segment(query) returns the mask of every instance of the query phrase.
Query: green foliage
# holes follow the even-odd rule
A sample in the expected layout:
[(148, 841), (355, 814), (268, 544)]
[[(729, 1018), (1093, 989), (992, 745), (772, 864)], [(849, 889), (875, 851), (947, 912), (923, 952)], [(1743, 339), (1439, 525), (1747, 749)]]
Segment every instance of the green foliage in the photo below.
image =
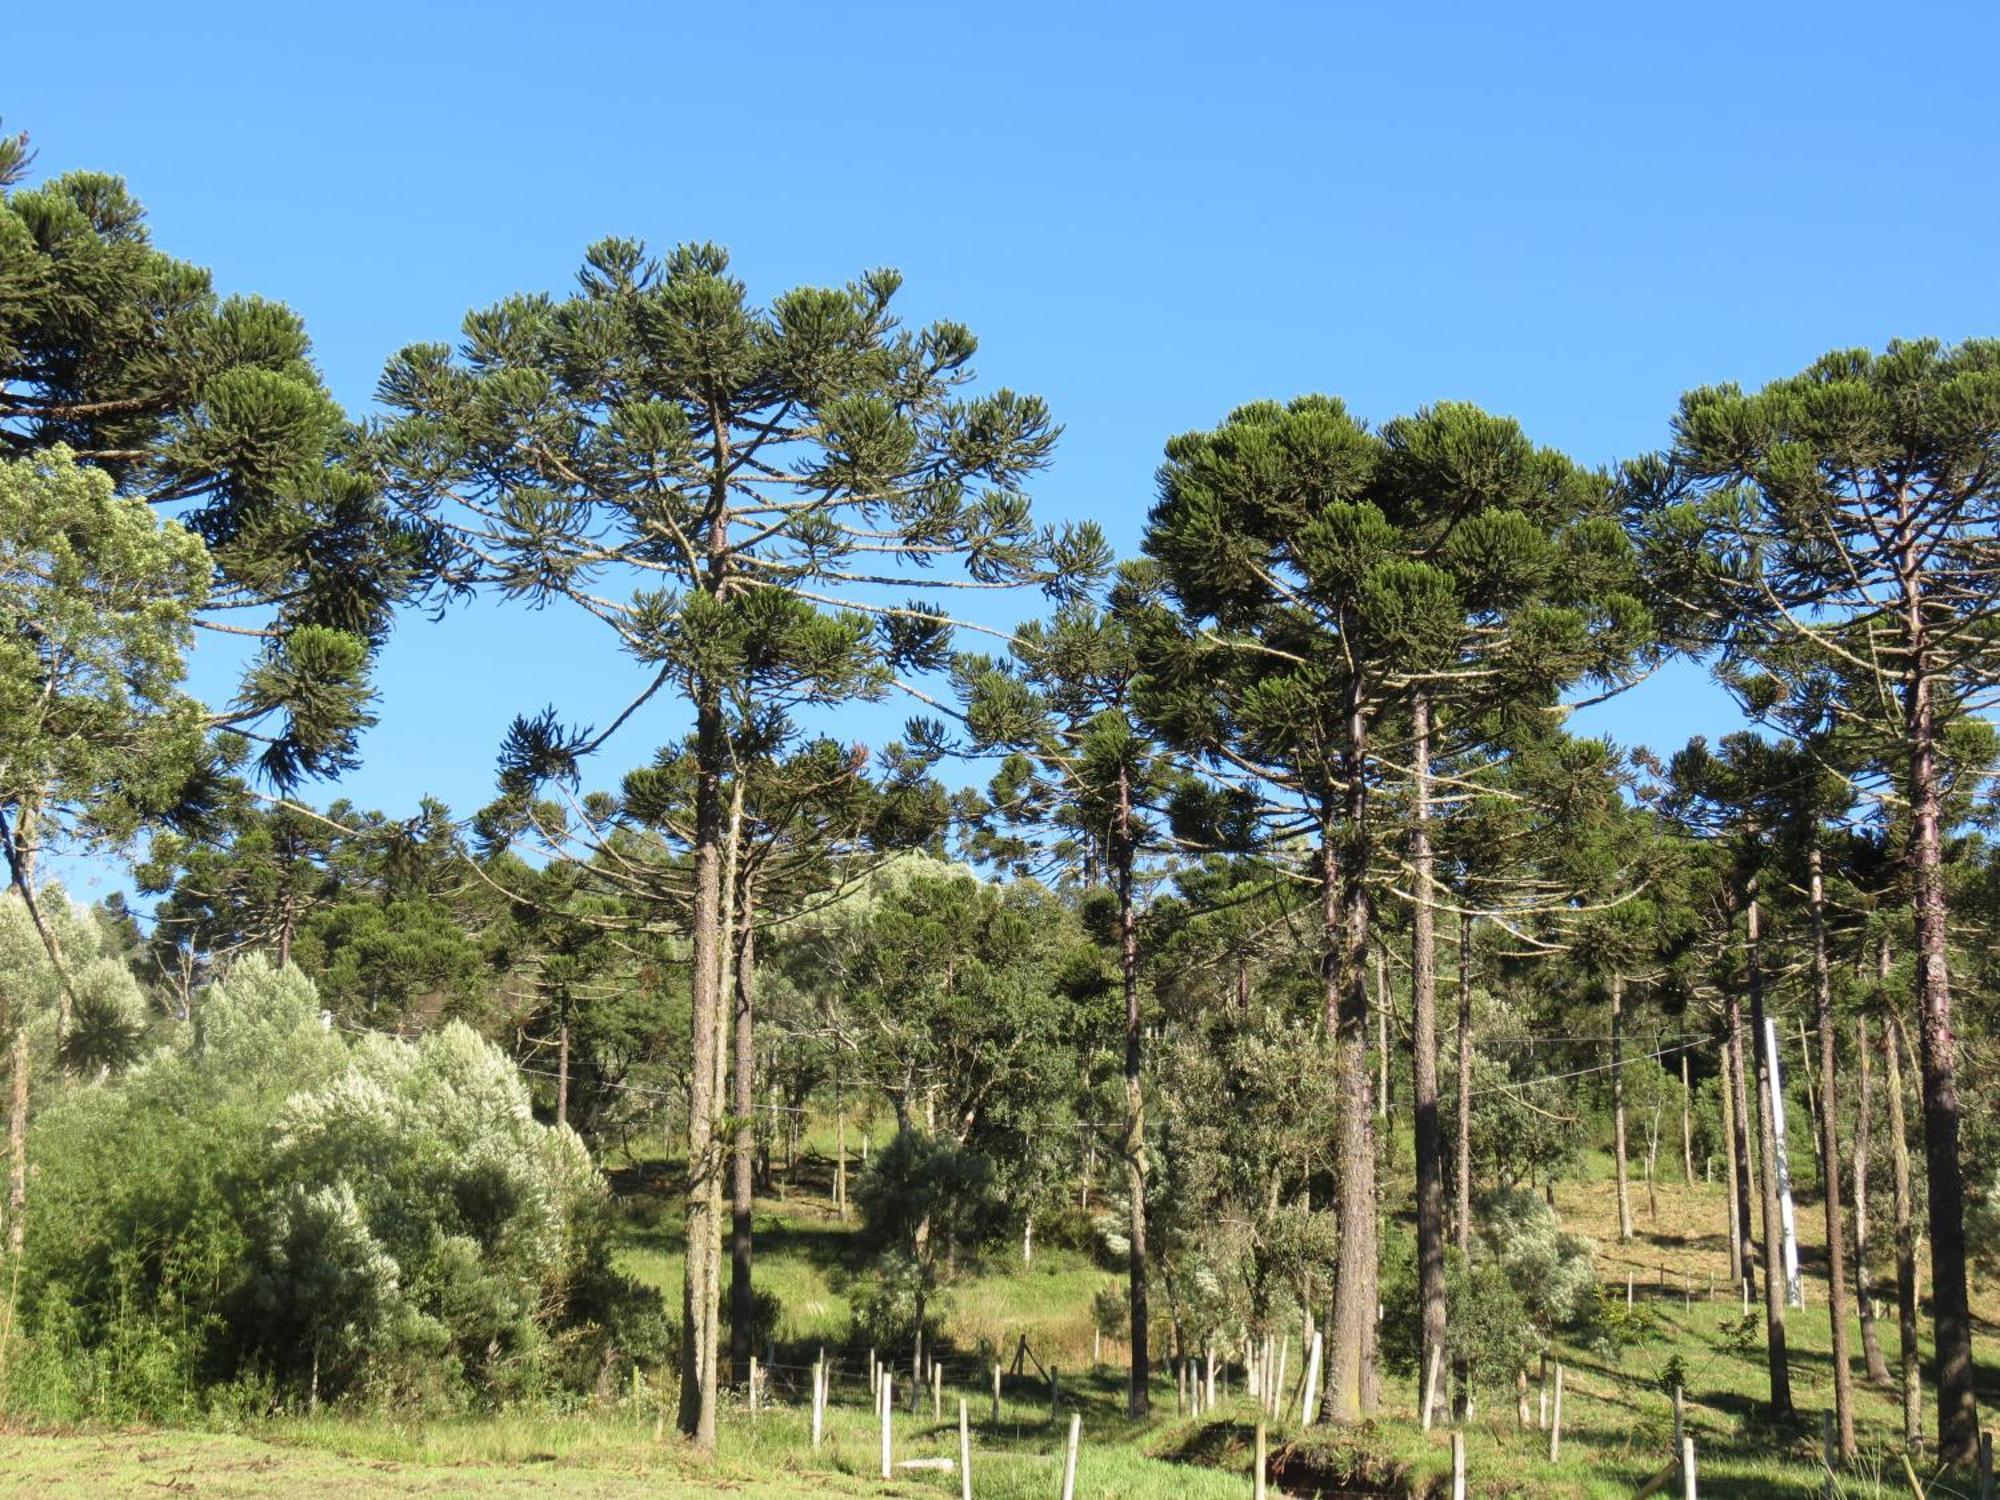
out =
[(233, 720), (264, 732), (263, 770), (279, 783), (352, 765), (357, 734), (369, 723), (366, 657), (386, 632), (394, 605), (431, 566), (423, 537), (391, 521), (371, 487), (340, 462), (346, 423), (311, 362), (309, 342), (296, 314), (260, 297), (218, 297), (207, 271), (170, 257), (152, 245), (143, 208), (117, 176), (79, 171), (33, 186), (19, 186), (27, 161), (15, 146), (0, 173), (0, 460), (28, 462), (59, 448), (102, 473), (134, 504), (172, 506), (208, 550), (168, 587), (162, 578), (153, 591), (159, 611), (182, 614), (202, 606), (261, 609), (262, 649), (252, 661)]
[(38, 1177), (22, 1278), (22, 1324), (42, 1358), (41, 1396), (58, 1412), (163, 1414), (201, 1408), (237, 1382), (266, 1383), (277, 1396), (465, 1402), (594, 1381), (608, 1347), (653, 1357), (661, 1344), (659, 1321), (608, 1272), (601, 1185), (575, 1136), (534, 1124), (525, 1089), (505, 1058), (461, 1026), (410, 1043), (375, 1036), (353, 1046), (325, 1025), (311, 985), (252, 956), (199, 996), (192, 1021), (117, 1082), (61, 1093), (37, 1117), (30, 1146)]
[(129, 837), (144, 820), (174, 811), (204, 767), (205, 715), (181, 689), (183, 659), (208, 588), (209, 558), (199, 538), (173, 521), (161, 521), (142, 500), (116, 496), (108, 474), (80, 464), (66, 448), (0, 462), (0, 841), (17, 885), (33, 881), (34, 853), (49, 834), (69, 831), (111, 842)]

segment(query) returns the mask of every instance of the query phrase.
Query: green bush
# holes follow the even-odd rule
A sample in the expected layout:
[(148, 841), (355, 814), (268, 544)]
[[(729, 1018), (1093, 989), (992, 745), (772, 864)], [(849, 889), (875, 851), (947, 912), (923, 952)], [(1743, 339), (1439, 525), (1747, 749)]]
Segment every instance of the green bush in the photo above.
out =
[(615, 1357), (659, 1358), (666, 1342), (656, 1300), (610, 1272), (603, 1184), (574, 1133), (537, 1124), (518, 1074), (498, 1051), (458, 1024), (412, 1043), (372, 1035), (354, 1044), (325, 1025), (310, 982), (252, 957), (199, 997), (190, 1023), (112, 1082), (63, 1088), (35, 1120), (29, 1146), (36, 1170), (22, 1279), (23, 1322), (34, 1353), (12, 1394), (57, 1415), (162, 1415), (262, 1398), (456, 1405), (591, 1387)]

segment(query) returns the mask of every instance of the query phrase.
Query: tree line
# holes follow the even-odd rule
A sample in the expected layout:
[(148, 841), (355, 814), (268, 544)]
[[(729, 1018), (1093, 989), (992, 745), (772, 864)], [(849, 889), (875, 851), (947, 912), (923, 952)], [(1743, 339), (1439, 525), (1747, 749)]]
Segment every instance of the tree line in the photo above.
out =
[[(1250, 404), (1165, 443), (1138, 555), (1119, 560), (1091, 522), (1037, 523), (1026, 493), (1061, 431), (1042, 400), (979, 380), (968, 328), (902, 323), (893, 271), (755, 300), (717, 245), (599, 241), (566, 294), (524, 293), (467, 313), (456, 342), (413, 344), (387, 360), (369, 418), (350, 421), (318, 381), (300, 321), (156, 250), (122, 181), (76, 173), (34, 185), (24, 139), (0, 148), (0, 703), (0, 854), (60, 983), (52, 1043), (66, 1077), (122, 1056), (67, 960), (37, 862), (48, 846), (146, 842), (137, 881), (156, 902), (132, 959), (169, 1012), (254, 950), (306, 967), (331, 1011), (359, 1026), (420, 1032), (457, 1017), (507, 1042), (552, 1119), (603, 1146), (669, 1120), (679, 1135), (687, 1258), (677, 1355), (680, 1429), (712, 1446), (721, 1388), (744, 1380), (756, 1318), (751, 1202), (803, 1111), (889, 1109), (900, 1132), (862, 1194), (883, 1247), (882, 1312), (923, 1332), (959, 1254), (1067, 1205), (1125, 1272), (1133, 1415), (1148, 1409), (1159, 1294), (1179, 1353), (1226, 1323), (1327, 1309), (1324, 1412), (1352, 1424), (1378, 1409), (1383, 1365), (1513, 1381), (1523, 1359), (1474, 1310), (1524, 1242), (1570, 1261), (1521, 1188), (1573, 1169), (1567, 1072), (1607, 1089), (1622, 1236), (1631, 1235), (1631, 1128), (1648, 1131), (1647, 1183), (1675, 1091), (1689, 1179), (1698, 1121), (1730, 1183), (1732, 1269), (1761, 1283), (1773, 1409), (1789, 1411), (1781, 1009), (1810, 1019), (1807, 1112), (1827, 1226), (1841, 1445), (1854, 1447), (1846, 1338), (1851, 1284), (1869, 1379), (1888, 1380), (1868, 1282), (1873, 1063), (1892, 1119), (1899, 1351), (1914, 1404), (1918, 1241), (1927, 1244), (1938, 1453), (1965, 1462), (1976, 1447), (1967, 1224), (1990, 1210), (1966, 1143), (1992, 1123), (1960, 1078), (1988, 1041), (1984, 944), (2000, 469), (2000, 343), (1916, 341), (1833, 353), (1756, 392), (1720, 384), (1684, 396), (1656, 453), (1596, 468), (1535, 442), (1515, 421), (1449, 400), (1374, 422), (1329, 395)], [(391, 627), (476, 596), (567, 610), (634, 686), (599, 724), (567, 723), (531, 686), (500, 746), (494, 799), (462, 820), (432, 802), (404, 822), (296, 795), (353, 764), (374, 712), (368, 665)], [(1755, 728), (1659, 755), (1572, 733), (1570, 717), (1680, 656), (1704, 660)], [(196, 631), (243, 643), (239, 695), (218, 712), (180, 685)], [(1554, 1272), (1512, 1282), (1519, 1334), (1588, 1312)], [(916, 706), (899, 740), (867, 748), (833, 732), (843, 704), (902, 699)], [(1914, 1073), (1922, 1173), (1902, 1165), (1903, 1072)], [(1045, 618), (994, 631), (989, 595), (1041, 599)], [(1408, 1181), (1412, 1237), (1381, 1208)]]

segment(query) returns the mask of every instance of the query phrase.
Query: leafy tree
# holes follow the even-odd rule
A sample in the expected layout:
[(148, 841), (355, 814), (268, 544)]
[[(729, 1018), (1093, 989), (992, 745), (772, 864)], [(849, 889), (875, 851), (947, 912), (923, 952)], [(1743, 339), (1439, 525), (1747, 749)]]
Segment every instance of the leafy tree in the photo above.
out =
[[(1119, 1144), (1126, 1167), (1129, 1375), (1128, 1412), (1136, 1418), (1148, 1412), (1150, 1381), (1145, 1121), (1139, 891), (1141, 857), (1164, 833), (1147, 808), (1157, 806), (1181, 772), (1172, 756), (1138, 725), (1131, 700), (1140, 663), (1126, 618), (1078, 603), (1016, 631), (1007, 663), (967, 656), (957, 664), (973, 749), (1009, 751), (988, 793), (983, 852), (1020, 865), (1030, 849), (1020, 834), (1046, 828), (1059, 830), (1052, 859), (1103, 879), (1114, 902), (1123, 1027), (1124, 1127)], [(1146, 570), (1130, 567), (1121, 580), (1121, 592), (1144, 593)]]
[(368, 482), (342, 460), (345, 421), (314, 368), (302, 323), (289, 309), (256, 297), (218, 297), (208, 273), (154, 247), (142, 207), (117, 176), (79, 171), (28, 187), (25, 149), (17, 139), (0, 167), (0, 457), (18, 462), (58, 446), (109, 476), (120, 496), (175, 512), (207, 546), (200, 588), (181, 581), (180, 609), (215, 629), (259, 643), (224, 721), (262, 744), (260, 769), (280, 786), (352, 766), (357, 737), (369, 724), (368, 656), (389, 628), (392, 609), (429, 566), (423, 534), (395, 523)]
[(59, 973), (64, 964), (57, 934), (42, 914), (36, 886), (37, 858), (50, 839), (70, 834), (100, 845), (126, 841), (148, 820), (186, 809), (190, 786), (207, 772), (205, 713), (181, 688), (184, 656), (208, 582), (208, 559), (200, 540), (175, 522), (159, 522), (142, 501), (117, 496), (108, 474), (79, 465), (65, 448), (0, 462), (0, 849), (12, 887), (29, 911)]
[(1882, 352), (1839, 350), (1752, 395), (1730, 384), (1693, 391), (1682, 399), (1670, 453), (1631, 470), (1635, 503), (1648, 526), (1655, 574), (1689, 606), (1691, 632), (1736, 656), (1756, 656), (1789, 692), (1799, 685), (1784, 663), (1837, 685), (1839, 716), (1892, 730), (1896, 747), (1877, 764), (1910, 809), (1906, 859), (1916, 931), (1915, 997), (1921, 1054), (1941, 1458), (1970, 1464), (1978, 1439), (1967, 1284), (1957, 1047), (1952, 1029), (1940, 739), (1953, 718), (1978, 712), (2000, 680), (1991, 626), (2000, 598), (1990, 539), (2000, 508), (2000, 474), (1990, 460), (2000, 436), (2000, 342), (1972, 341), (1953, 347), (1922, 340), (1892, 343)]
[[(693, 707), (692, 1053), (681, 1429), (706, 1447), (714, 1443), (721, 1180), (717, 1085), (731, 946), (724, 917), (732, 693), (755, 716), (768, 696), (810, 706), (881, 694), (903, 673), (942, 665), (948, 626), (935, 602), (940, 590), (1061, 581), (1102, 561), (1096, 531), (1037, 538), (1017, 486), (1044, 462), (1056, 432), (1041, 401), (1004, 391), (968, 396), (974, 338), (958, 323), (906, 331), (891, 310), (900, 277), (878, 270), (843, 288), (794, 290), (759, 309), (715, 245), (688, 245), (655, 259), (637, 241), (609, 239), (592, 247), (571, 297), (519, 296), (467, 317), (458, 356), (442, 344), (412, 346), (389, 363), (380, 394), (397, 416), (375, 445), (397, 499), (450, 546), (449, 582), (537, 602), (567, 600), (598, 621), (645, 670), (648, 684), (603, 733), (564, 728), (550, 716), (518, 722), (508, 752), (515, 776), (531, 783), (561, 778), (660, 689), (673, 689)], [(955, 559), (966, 571), (955, 579), (927, 569)], [(896, 588), (918, 596), (907, 606), (881, 602)]]
[(1311, 834), (1318, 863), (1327, 1025), (1340, 1039), (1342, 1249), (1327, 1380), (1328, 1415), (1352, 1422), (1374, 1408), (1375, 1157), (1366, 1064), (1367, 952), (1382, 864), (1376, 793), (1394, 770), (1398, 732), (1414, 752), (1417, 817), (1411, 864), (1420, 895), (1419, 960), (1431, 1001), (1417, 1046), (1426, 1074), (1420, 1203), (1425, 1284), (1434, 1338), (1444, 1313), (1441, 1142), (1436, 1126), (1434, 964), (1428, 938), (1433, 878), (1428, 822), (1433, 703), (1448, 683), (1464, 702), (1454, 728), (1476, 735), (1486, 707), (1512, 699), (1552, 705), (1563, 685), (1591, 673), (1610, 674), (1644, 642), (1644, 611), (1624, 587), (1632, 562), (1602, 481), (1525, 442), (1515, 427), (1464, 407), (1437, 407), (1372, 434), (1332, 398), (1242, 407), (1218, 429), (1171, 440), (1145, 542), (1179, 614), (1153, 610), (1142, 707), (1166, 737), (1282, 799), (1275, 828)]

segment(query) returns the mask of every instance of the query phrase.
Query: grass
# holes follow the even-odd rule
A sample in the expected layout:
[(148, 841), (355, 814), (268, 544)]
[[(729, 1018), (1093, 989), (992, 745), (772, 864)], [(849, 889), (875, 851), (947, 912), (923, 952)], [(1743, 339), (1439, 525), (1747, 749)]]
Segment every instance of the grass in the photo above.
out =
[[(862, 1351), (846, 1349), (851, 1319), (847, 1288), (866, 1270), (852, 1228), (831, 1211), (827, 1131), (815, 1130), (796, 1178), (759, 1205), (756, 1228), (758, 1283), (782, 1302), (771, 1398), (754, 1422), (739, 1403), (724, 1410), (718, 1455), (702, 1459), (671, 1436), (671, 1416), (649, 1386), (584, 1414), (525, 1412), (446, 1422), (340, 1418), (274, 1420), (233, 1434), (146, 1432), (0, 1433), (0, 1494), (407, 1495), (644, 1495), (957, 1494), (955, 1475), (918, 1471), (883, 1486)], [(1634, 1183), (1635, 1237), (1619, 1244), (1609, 1175), (1599, 1165), (1557, 1193), (1565, 1224), (1594, 1238), (1613, 1321), (1630, 1324), (1618, 1351), (1565, 1349), (1565, 1426), (1560, 1461), (1549, 1462), (1546, 1433), (1519, 1428), (1511, 1397), (1482, 1402), (1466, 1430), (1472, 1495), (1627, 1497), (1667, 1459), (1672, 1411), (1660, 1379), (1672, 1358), (1682, 1362), (1704, 1497), (1822, 1496), (1828, 1475), (1819, 1462), (1820, 1413), (1832, 1405), (1821, 1210), (1802, 1196), (1798, 1215), (1810, 1305), (1789, 1315), (1796, 1419), (1779, 1424), (1766, 1419), (1761, 1304), (1745, 1339), (1738, 1296), (1728, 1285), (1722, 1188), (1663, 1182), (1656, 1219)], [(1240, 1500), (1247, 1492), (1255, 1411), (1239, 1397), (1197, 1423), (1173, 1417), (1173, 1387), (1162, 1377), (1152, 1419), (1134, 1425), (1123, 1416), (1122, 1345), (1103, 1344), (1104, 1363), (1092, 1368), (1093, 1295), (1119, 1280), (1074, 1251), (1042, 1248), (1027, 1267), (1013, 1246), (968, 1273), (950, 1299), (943, 1419), (899, 1409), (894, 1432), (898, 1457), (955, 1456), (957, 1397), (965, 1395), (972, 1420), (975, 1486), (982, 1500), (1049, 1500), (1058, 1490), (1068, 1413), (1084, 1419), (1077, 1494), (1092, 1499)], [(1385, 1370), (1383, 1415), (1358, 1433), (1273, 1431), (1272, 1449), (1287, 1476), (1371, 1474), (1386, 1487), (1345, 1493), (1435, 1494), (1448, 1481), (1448, 1436), (1418, 1430), (1413, 1379)], [(621, 1264), (679, 1305), (681, 1237), (669, 1163), (622, 1167)], [(1861, 1463), (1835, 1478), (1840, 1496), (1904, 1496), (1898, 1404), (1860, 1379), (1858, 1336), (1854, 1350)], [(804, 1409), (805, 1366), (822, 1346), (842, 1364), (823, 1448), (811, 1452)], [(1061, 1369), (1063, 1416), (1052, 1420), (1046, 1383), (1033, 1362), (1006, 1383), (999, 1420), (992, 1419), (991, 1358), (1010, 1357), (1024, 1332), (1036, 1363)], [(1994, 1300), (1975, 1287), (1985, 1347), (1992, 1348)], [(1879, 1327), (1892, 1363), (1896, 1356), (1893, 1318)], [(1993, 1368), (1981, 1366), (1983, 1394), (2000, 1395)], [(1629, 1274), (1635, 1308), (1623, 1312)]]

